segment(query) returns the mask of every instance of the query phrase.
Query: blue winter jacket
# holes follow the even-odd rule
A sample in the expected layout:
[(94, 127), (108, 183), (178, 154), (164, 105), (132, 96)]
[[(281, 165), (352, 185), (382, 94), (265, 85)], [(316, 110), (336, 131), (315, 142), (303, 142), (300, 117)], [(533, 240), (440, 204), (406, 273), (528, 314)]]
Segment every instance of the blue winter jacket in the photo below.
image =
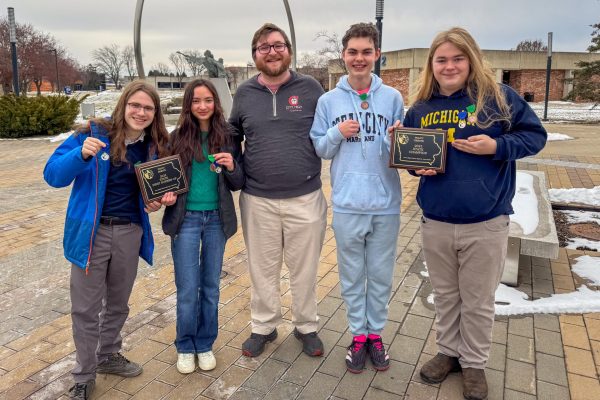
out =
[[(104, 200), (108, 175), (110, 168), (110, 145), (108, 135), (105, 129), (92, 122), (90, 126), (90, 133), (81, 133), (70, 137), (58, 147), (49, 159), (44, 169), (44, 178), (49, 185), (57, 188), (69, 186), (74, 181), (67, 209), (63, 241), (64, 255), (66, 259), (83, 269), (88, 266), (92, 248), (99, 223)], [(140, 194), (140, 209), (143, 232), (139, 254), (146, 261), (151, 265), (154, 245), (148, 214), (144, 210), (145, 205)], [(90, 135), (103, 141), (106, 145), (97, 155), (87, 160), (83, 159), (81, 153), (83, 142)], [(156, 155), (149, 153), (148, 159), (155, 159)]]

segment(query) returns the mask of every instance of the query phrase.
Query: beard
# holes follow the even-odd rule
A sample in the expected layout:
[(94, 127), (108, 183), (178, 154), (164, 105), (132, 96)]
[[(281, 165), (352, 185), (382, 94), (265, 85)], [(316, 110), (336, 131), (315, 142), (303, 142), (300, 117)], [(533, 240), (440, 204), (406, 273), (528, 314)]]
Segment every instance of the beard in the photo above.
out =
[(269, 66), (265, 59), (256, 59), (255, 62), (256, 68), (262, 73), (267, 76), (272, 77), (278, 77), (284, 73), (288, 70), (291, 63), (291, 55), (287, 52), (284, 54), (280, 54), (281, 60), (281, 66), (278, 68), (274, 68)]

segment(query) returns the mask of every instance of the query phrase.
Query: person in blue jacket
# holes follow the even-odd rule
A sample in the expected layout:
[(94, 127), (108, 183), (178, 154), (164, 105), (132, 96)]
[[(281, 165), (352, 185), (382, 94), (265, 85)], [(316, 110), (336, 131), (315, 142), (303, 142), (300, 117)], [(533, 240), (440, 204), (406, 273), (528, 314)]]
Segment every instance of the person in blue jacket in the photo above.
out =
[(468, 399), (486, 399), (488, 390), (484, 371), (490, 350), (495, 307), (494, 298), (502, 274), (507, 246), (512, 200), (515, 193), (516, 160), (539, 152), (546, 143), (547, 135), (538, 118), (526, 102), (511, 87), (496, 83), (495, 76), (474, 39), (466, 30), (456, 27), (440, 33), (435, 37), (419, 80), (414, 101), (404, 120), (404, 127), (442, 129), (449, 133), (445, 173), (423, 169), (410, 172), (421, 177), (416, 200), (422, 209), (421, 232), (424, 255), (433, 289), (436, 312), (436, 337), (439, 353), (422, 367), (419, 375), (428, 383), (440, 383), (451, 372), (462, 370), (464, 397)]
[(152, 265), (153, 241), (148, 213), (160, 209), (161, 204), (172, 205), (177, 197), (172, 193), (165, 194), (161, 200), (144, 205), (133, 165), (165, 155), (168, 138), (157, 92), (150, 84), (136, 80), (124, 88), (110, 119), (96, 119), (81, 127), (53, 152), (44, 169), (44, 178), (49, 185), (59, 188), (73, 185), (67, 209), (63, 242), (65, 258), (72, 263), (70, 282), (71, 311), (73, 334), (76, 351), (76, 364), (72, 372), (75, 384), (69, 391), (70, 398), (88, 399), (94, 389), (96, 373), (108, 373), (126, 377), (137, 376), (142, 372), (142, 367), (121, 355), (121, 330), (129, 312), (128, 301), (137, 272), (139, 256)]
[(386, 324), (396, 256), (396, 246), (400, 223), (401, 186), (397, 169), (389, 169), (390, 146), (387, 128), (403, 117), (403, 99), (397, 90), (384, 84), (379, 77), (370, 72), (380, 55), (378, 31), (372, 23), (357, 23), (348, 28), (342, 40), (344, 61), (349, 74), (341, 77), (335, 89), (323, 95), (319, 99), (310, 135), (318, 156), (331, 160), (331, 173), (333, 220), (332, 225), (335, 234), (341, 291), (345, 304), (350, 331), (353, 337), (345, 360), (348, 371), (361, 374), (368, 354), (374, 368), (380, 371), (389, 369), (389, 356), (384, 347), (381, 334)]

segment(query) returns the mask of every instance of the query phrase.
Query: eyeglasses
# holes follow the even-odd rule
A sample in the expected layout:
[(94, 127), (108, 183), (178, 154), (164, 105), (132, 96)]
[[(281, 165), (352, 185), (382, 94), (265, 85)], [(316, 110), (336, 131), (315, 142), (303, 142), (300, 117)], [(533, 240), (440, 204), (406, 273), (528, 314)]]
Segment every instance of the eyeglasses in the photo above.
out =
[(151, 114), (155, 112), (155, 108), (151, 106), (144, 106), (138, 103), (135, 103), (131, 102), (133, 103), (128, 103), (126, 104), (134, 110), (134, 111), (138, 112), (142, 110), (146, 113), (147, 113)]
[(260, 54), (268, 54), (271, 50), (272, 47), (275, 51), (275, 52), (280, 53), (284, 52), (287, 48), (287, 44), (278, 42), (272, 45), (266, 44), (261, 45), (255, 48)]

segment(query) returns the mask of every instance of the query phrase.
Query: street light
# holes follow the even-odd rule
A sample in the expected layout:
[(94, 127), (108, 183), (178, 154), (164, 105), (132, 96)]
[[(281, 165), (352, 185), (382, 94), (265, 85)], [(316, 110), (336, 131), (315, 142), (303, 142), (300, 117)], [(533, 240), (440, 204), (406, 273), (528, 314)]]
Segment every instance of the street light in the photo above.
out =
[(547, 116), (548, 102), (549, 92), (550, 78), (552, 58), (552, 39), (553, 33), (549, 31), (548, 36), (548, 53), (546, 73), (545, 101), (544, 110), (543, 121), (548, 121)]
[(16, 36), (16, 26), (14, 12), (14, 7), (8, 7), (9, 33), (10, 40), (11, 46), (12, 62), (13, 82), (13, 89), (16, 96), (19, 96), (19, 87), (18, 68), (17, 59)]
[(55, 60), (56, 78), (57, 89), (57, 93), (60, 93), (59, 73), (58, 66), (58, 62), (57, 49), (55, 48), (49, 50), (50, 52), (54, 52)]
[(253, 63), (247, 62), (246, 69), (246, 80), (250, 79), (249, 78), (249, 69), (250, 67), (254, 67)]
[[(375, 46), (381, 50), (382, 38), (382, 23), (384, 8), (384, 0), (376, 0), (376, 26), (379, 33), (379, 43)], [(375, 64), (375, 69), (374, 73), (378, 76), (380, 76), (381, 62), (381, 55)]]

